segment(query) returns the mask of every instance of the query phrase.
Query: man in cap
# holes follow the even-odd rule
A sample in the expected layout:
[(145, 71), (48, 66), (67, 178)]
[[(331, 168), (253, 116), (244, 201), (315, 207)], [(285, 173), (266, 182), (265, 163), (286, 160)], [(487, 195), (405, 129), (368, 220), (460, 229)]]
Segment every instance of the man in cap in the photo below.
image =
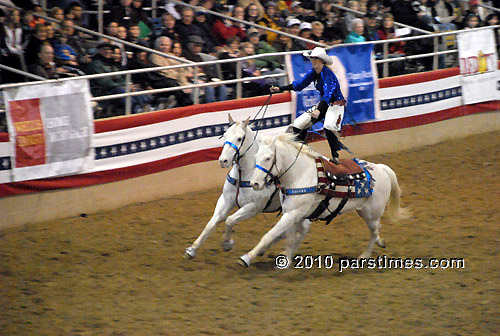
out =
[[(307, 87), (310, 83), (314, 83), (315, 87), (319, 92), (321, 97), (319, 103), (313, 106), (299, 117), (295, 119), (292, 125), (292, 129), (299, 140), (305, 141), (307, 134), (307, 130), (317, 121), (326, 118), (327, 114), (339, 114), (334, 116), (335, 124), (333, 128), (336, 131), (340, 131), (343, 115), (343, 109), (339, 109), (339, 106), (344, 106), (346, 101), (341, 91), (339, 82), (332, 70), (327, 66), (333, 63), (332, 57), (327, 55), (325, 49), (317, 47), (310, 51), (304, 52), (304, 56), (310, 60), (312, 64), (312, 68), (301, 78), (286, 86), (280, 87), (274, 86), (270, 88), (271, 93), (289, 90), (300, 91)], [(325, 125), (325, 132), (331, 151), (333, 162), (338, 163), (338, 151), (343, 148), (334, 132)], [(332, 115), (328, 116), (330, 120)]]

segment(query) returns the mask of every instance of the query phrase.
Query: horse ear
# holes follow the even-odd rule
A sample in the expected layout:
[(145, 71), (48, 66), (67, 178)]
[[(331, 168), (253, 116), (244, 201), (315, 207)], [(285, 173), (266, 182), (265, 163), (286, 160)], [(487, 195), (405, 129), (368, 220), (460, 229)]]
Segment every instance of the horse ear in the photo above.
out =
[(250, 115), (244, 122), (244, 126), (245, 128), (249, 125), (250, 117)]
[(228, 113), (228, 120), (230, 124), (234, 123), (234, 121), (230, 113)]

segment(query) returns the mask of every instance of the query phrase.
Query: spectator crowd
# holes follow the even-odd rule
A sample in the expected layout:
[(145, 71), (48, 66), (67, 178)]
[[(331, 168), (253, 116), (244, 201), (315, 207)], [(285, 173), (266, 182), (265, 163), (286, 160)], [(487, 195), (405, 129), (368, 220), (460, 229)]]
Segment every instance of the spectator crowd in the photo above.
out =
[[(242, 57), (256, 54), (313, 49), (315, 44), (251, 26), (240, 21), (231, 21), (229, 17), (266, 27), (327, 45), (389, 39), (421, 32), (397, 29), (396, 22), (431, 32), (465, 29), (498, 24), (498, 14), (481, 6), (481, 0), (460, 1), (456, 0), (363, 0), (355, 1), (333, 0), (312, 1), (224, 0), (185, 0), (188, 4), (198, 6), (196, 11), (190, 7), (167, 2), (157, 9), (157, 17), (153, 18), (150, 10), (151, 0), (105, 0), (104, 35), (159, 51), (154, 53), (122, 43), (114, 39), (96, 37), (77, 30), (75, 25), (96, 31), (98, 16), (84, 12), (96, 9), (95, 1), (86, 0), (72, 1), (45, 1), (47, 8), (26, 1), (11, 1), (23, 9), (0, 8), (0, 63), (48, 79), (118, 71)], [(130, 87), (132, 91), (152, 89), (183, 87), (191, 83), (214, 83), (235, 78), (237, 71), (236, 62), (218, 65), (184, 68), (134, 74)], [(132, 111), (136, 113), (152, 109), (192, 105), (194, 98), (194, 89), (185, 88), (153, 95), (141, 94), (132, 97)], [(249, 77), (284, 73), (283, 61), (280, 57), (270, 56), (244, 62), (241, 68), (242, 76)], [(92, 95), (97, 96), (126, 92), (125, 76), (114, 76), (91, 80)], [(390, 58), (433, 51), (432, 38), (415, 42), (396, 42), (389, 45)], [(202, 104), (229, 99), (234, 93), (234, 88), (220, 84), (199, 88)], [(270, 85), (283, 85), (283, 78), (247, 80), (243, 85), (244, 96), (265, 95)], [(421, 59), (417, 65), (399, 61), (390, 63), (390, 76), (421, 70), (431, 70), (433, 58)], [(125, 99), (103, 101), (95, 117), (102, 117), (121, 114), (125, 106)], [(24, 76), (3, 69), (0, 73), (1, 84), (25, 81)], [(493, 7), (500, 7), (500, 0), (484, 2)], [(57, 20), (45, 20), (34, 14), (41, 14)], [(375, 49), (378, 58), (383, 50), (380, 44)], [(340, 9), (332, 4), (348, 7), (351, 11)], [(212, 15), (209, 11), (221, 12), (224, 16)]]

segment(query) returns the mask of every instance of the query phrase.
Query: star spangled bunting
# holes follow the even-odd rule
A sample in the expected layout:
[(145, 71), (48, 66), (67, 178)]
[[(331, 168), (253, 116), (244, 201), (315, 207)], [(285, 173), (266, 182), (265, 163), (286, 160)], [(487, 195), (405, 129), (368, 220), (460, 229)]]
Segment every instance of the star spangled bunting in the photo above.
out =
[(365, 198), (370, 197), (373, 191), (368, 182), (366, 178), (361, 180), (356, 180), (354, 181), (355, 191), (356, 198)]

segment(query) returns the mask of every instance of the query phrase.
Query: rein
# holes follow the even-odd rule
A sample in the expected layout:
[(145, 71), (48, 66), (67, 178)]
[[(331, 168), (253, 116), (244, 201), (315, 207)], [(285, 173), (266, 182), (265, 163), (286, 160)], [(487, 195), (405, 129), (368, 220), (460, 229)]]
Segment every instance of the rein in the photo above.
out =
[[(259, 129), (257, 129), (251, 143), (245, 151), (240, 155), (240, 148), (233, 143), (229, 141), (225, 141), (223, 147), (227, 144), (228, 145), (235, 150), (232, 162), (238, 165), (238, 179), (236, 180), (228, 175), (228, 180), (231, 184), (235, 185), (237, 189), (236, 191), (235, 200), (236, 204), (240, 209), (241, 207), (238, 201), (240, 189), (240, 187), (245, 187), (250, 186), (248, 181), (241, 181), (241, 167), (239, 163), (241, 158), (248, 152), (255, 142)], [(262, 118), (264, 118), (268, 108), (270, 100), (272, 97), (272, 91), (267, 99), (256, 114), (253, 119), (254, 121), (258, 117), (262, 110), (263, 110)], [(241, 147), (245, 142), (247, 134), (246, 131), (241, 142)], [(274, 197), (274, 192), (266, 207), (270, 204), (272, 197)], [(232, 179), (236, 182), (232, 183)], [(228, 126), (231, 127), (231, 125)]]

